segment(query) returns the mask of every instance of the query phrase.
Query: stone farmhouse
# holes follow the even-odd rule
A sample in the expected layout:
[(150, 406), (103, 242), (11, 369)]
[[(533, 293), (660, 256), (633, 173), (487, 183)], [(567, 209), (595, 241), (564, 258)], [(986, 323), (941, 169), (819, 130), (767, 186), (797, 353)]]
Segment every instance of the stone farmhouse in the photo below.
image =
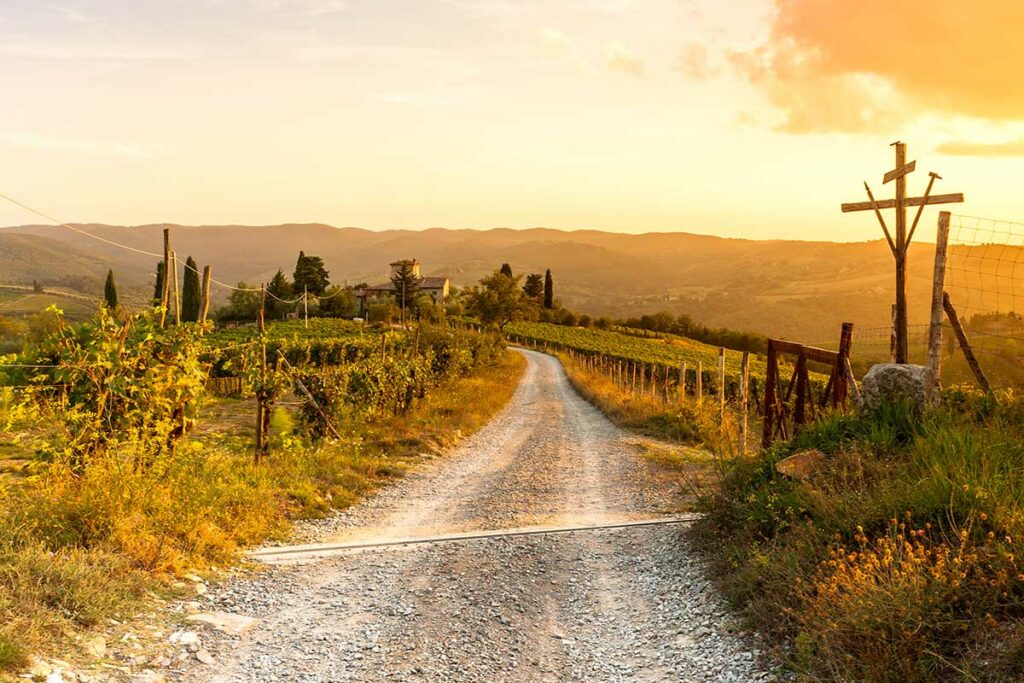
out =
[(410, 260), (400, 260), (390, 263), (389, 280), (383, 283), (367, 287), (357, 292), (360, 305), (360, 315), (365, 316), (369, 304), (376, 298), (385, 297), (395, 299), (395, 288), (390, 278), (394, 276), (400, 267), (406, 264), (411, 264), (414, 275), (419, 278), (419, 293), (430, 295), (435, 303), (443, 303), (449, 294), (450, 285), (449, 278), (445, 276), (436, 276), (422, 277), (421, 272), (421, 264), (415, 259)]

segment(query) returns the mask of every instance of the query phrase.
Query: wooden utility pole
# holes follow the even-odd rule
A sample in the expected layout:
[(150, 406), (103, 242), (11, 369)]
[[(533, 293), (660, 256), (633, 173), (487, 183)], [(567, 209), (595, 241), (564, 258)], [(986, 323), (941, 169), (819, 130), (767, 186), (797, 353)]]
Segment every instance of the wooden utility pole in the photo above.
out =
[[(883, 184), (895, 181), (895, 199), (877, 201), (868, 184), (864, 183), (869, 202), (842, 203), (842, 212), (873, 211), (880, 224), (896, 263), (895, 332), (895, 363), (908, 363), (907, 270), (907, 257), (908, 249), (925, 206), (949, 203), (964, 202), (963, 194), (930, 195), (935, 180), (942, 178), (933, 172), (929, 174), (930, 178), (924, 196), (906, 198), (906, 176), (916, 169), (916, 161), (906, 162), (906, 144), (895, 141), (895, 168), (883, 175)], [(894, 240), (881, 213), (881, 209), (895, 209), (896, 219), (896, 236)], [(906, 210), (913, 205), (919, 208), (908, 232)]]
[(940, 382), (941, 364), (942, 324), (943, 306), (944, 278), (946, 266), (947, 248), (950, 224), (950, 212), (942, 211), (939, 215), (934, 264), (928, 347), (928, 366), (934, 377), (937, 386)]
[(210, 265), (206, 265), (203, 272), (202, 289), (202, 301), (199, 319), (200, 322), (206, 322), (210, 306), (210, 292), (212, 276), (212, 270)]
[(166, 325), (166, 318), (169, 308), (170, 274), (171, 251), (170, 248), (170, 229), (166, 227), (163, 231), (164, 249), (164, 272), (161, 296), (161, 307), (160, 324), (162, 328)]

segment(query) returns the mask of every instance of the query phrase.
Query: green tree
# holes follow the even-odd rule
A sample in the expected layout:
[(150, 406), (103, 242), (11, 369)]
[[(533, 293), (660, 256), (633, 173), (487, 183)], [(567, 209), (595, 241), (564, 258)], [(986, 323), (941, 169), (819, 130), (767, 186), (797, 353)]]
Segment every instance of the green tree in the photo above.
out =
[(329, 274), (321, 257), (311, 256), (306, 256), (303, 251), (300, 251), (293, 276), (294, 286), (294, 291), (299, 292), (306, 291), (311, 295), (322, 296), (329, 285)]
[(545, 274), (544, 287), (544, 293), (543, 306), (547, 309), (552, 309), (554, 305), (553, 280), (550, 269), (547, 269)]
[(163, 261), (157, 263), (156, 278), (153, 297), (153, 306), (159, 306), (162, 301), (165, 276), (165, 265)]
[(527, 275), (523, 289), (526, 296), (537, 301), (541, 300), (544, 294), (544, 279), (542, 275), (537, 273)]
[(469, 292), (469, 311), (478, 317), (484, 325), (497, 326), (501, 331), (508, 323), (518, 320), (527, 319), (534, 316), (536, 309), (535, 303), (528, 298), (520, 288), (521, 276), (508, 277), (499, 270), (480, 280), (480, 286)]
[(271, 318), (284, 318), (287, 312), (293, 309), (294, 303), (286, 303), (289, 299), (293, 297), (294, 291), (293, 285), (280, 268), (267, 285), (267, 299), (266, 304), (267, 316)]
[(228, 305), (217, 310), (216, 314), (217, 320), (228, 321), (252, 321), (257, 318), (260, 302), (260, 294), (255, 287), (240, 280), (229, 296)]
[(513, 272), (509, 263), (503, 263), (500, 269), (500, 273), (508, 277), (513, 277)]
[(359, 313), (358, 302), (354, 290), (336, 285), (332, 285), (325, 292), (320, 302), (319, 310), (323, 316), (341, 318), (353, 318)]
[(390, 278), (394, 288), (395, 301), (401, 310), (411, 307), (419, 291), (421, 278), (416, 275), (413, 262), (409, 260), (404, 260), (399, 262), (398, 266)]
[(118, 298), (114, 276), (112, 270), (108, 270), (104, 286), (104, 299), (106, 307), (111, 310), (115, 310), (118, 305)]
[(190, 255), (186, 261), (182, 290), (182, 309), (181, 318), (183, 322), (198, 322), (201, 306), (201, 288), (197, 264)]

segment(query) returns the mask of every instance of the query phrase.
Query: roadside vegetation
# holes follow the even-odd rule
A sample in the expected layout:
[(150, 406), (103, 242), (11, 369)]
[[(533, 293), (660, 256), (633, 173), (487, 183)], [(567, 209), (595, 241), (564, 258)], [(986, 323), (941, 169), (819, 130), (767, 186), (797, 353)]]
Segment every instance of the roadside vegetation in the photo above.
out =
[[(260, 374), (254, 328), (204, 335), (204, 325), (189, 324), (161, 329), (151, 314), (115, 315), (103, 310), (90, 322), (75, 326), (59, 319), (52, 332), (0, 361), (0, 462), (0, 671), (19, 671), (33, 654), (74, 656), (77, 632), (132, 613), (154, 592), (167, 593), (170, 577), (232, 564), (245, 547), (286, 535), (290, 520), (342, 508), (485, 423), (512, 395), (523, 363), (519, 355), (506, 352), (498, 336), (427, 326), (406, 331), (363, 326), (345, 321), (321, 321), (309, 331), (294, 322), (269, 325), (265, 341), (271, 360), (268, 375)], [(253, 452), (254, 393), (263, 391), (271, 406), (269, 454), (257, 461)], [(205, 390), (208, 375), (240, 376), (244, 393), (236, 398), (216, 398)], [(318, 399), (317, 409), (300, 399), (298, 380)]]
[[(696, 525), (725, 593), (769, 639), (782, 643), (794, 669), (808, 680), (889, 681), (1003, 681), (1024, 679), (1024, 469), (1024, 401), (1008, 393), (997, 400), (963, 390), (947, 391), (942, 407), (920, 415), (902, 405), (885, 405), (870, 414), (834, 413), (755, 458), (731, 460), (720, 490), (703, 501), (706, 517)], [(812, 449), (824, 455), (801, 479), (783, 475), (775, 467), (782, 458)]]

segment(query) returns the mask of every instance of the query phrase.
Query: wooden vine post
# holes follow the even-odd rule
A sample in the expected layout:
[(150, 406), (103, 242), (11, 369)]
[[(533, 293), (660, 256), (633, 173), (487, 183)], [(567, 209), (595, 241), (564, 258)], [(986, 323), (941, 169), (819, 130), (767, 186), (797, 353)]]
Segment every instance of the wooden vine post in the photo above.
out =
[(703, 368), (702, 361), (697, 361), (696, 376), (695, 393), (698, 407), (702, 405), (703, 397)]
[(746, 454), (746, 446), (748, 426), (749, 398), (749, 351), (744, 351), (742, 355), (740, 379), (740, 398), (739, 421), (739, 454), (742, 456)]
[(170, 244), (170, 229), (166, 227), (163, 231), (164, 253), (163, 265), (164, 264), (161, 300), (160, 326), (163, 328), (166, 324), (166, 317), (169, 310), (170, 274), (171, 253)]
[(202, 287), (202, 292), (201, 297), (202, 301), (199, 319), (200, 322), (206, 322), (210, 306), (210, 293), (212, 274), (211, 265), (206, 265), (203, 272)]
[(683, 361), (680, 368), (679, 393), (678, 399), (681, 403), (685, 401), (686, 395), (687, 362)]
[(265, 324), (265, 298), (266, 292), (265, 285), (261, 283), (260, 290), (260, 303), (257, 320), (260, 349), (260, 387), (256, 393), (257, 407), (255, 462), (258, 464), (266, 454), (268, 449), (268, 436), (267, 431), (268, 425), (266, 404), (267, 364)]
[[(873, 211), (882, 229), (895, 260), (896, 268), (895, 329), (895, 363), (908, 363), (907, 271), (907, 253), (924, 207), (930, 205), (964, 202), (963, 194), (930, 195), (934, 181), (941, 178), (937, 173), (931, 173), (924, 196), (906, 198), (906, 176), (916, 169), (916, 161), (906, 162), (906, 144), (895, 141), (895, 168), (883, 175), (883, 185), (895, 180), (895, 199), (877, 201), (866, 181), (864, 185), (869, 201), (865, 202), (845, 203), (841, 205), (842, 212)], [(895, 240), (890, 232), (881, 212), (882, 209), (895, 209)], [(919, 207), (909, 231), (907, 229), (907, 207)]]
[(718, 361), (718, 376), (717, 380), (718, 390), (718, 397), (720, 416), (720, 424), (724, 422), (725, 412), (725, 351), (724, 347), (720, 347)]

